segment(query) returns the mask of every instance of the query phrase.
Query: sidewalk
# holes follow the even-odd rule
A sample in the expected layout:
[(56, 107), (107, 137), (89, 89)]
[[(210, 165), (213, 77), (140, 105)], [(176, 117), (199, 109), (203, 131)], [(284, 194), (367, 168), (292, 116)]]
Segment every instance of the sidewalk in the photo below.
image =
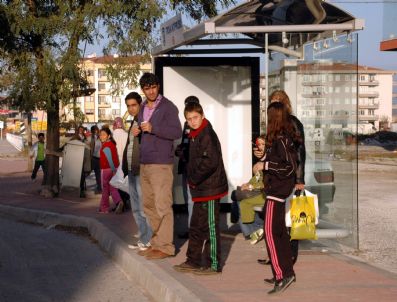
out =
[[(135, 251), (129, 250), (127, 245), (138, 240), (132, 236), (137, 230), (130, 212), (119, 215), (110, 214), (106, 215), (97, 214), (100, 195), (95, 195), (85, 199), (76, 198), (65, 193), (54, 199), (46, 199), (38, 195), (40, 181), (31, 182), (29, 173), (12, 170), (19, 167), (8, 164), (6, 170), (3, 165), (5, 161), (0, 160), (0, 214), (20, 220), (42, 223), (49, 226), (60, 224), (87, 227), (100, 246), (111, 256), (130, 277), (140, 283), (153, 297), (157, 301), (234, 301), (243, 302), (272, 300), (282, 301), (395, 301), (397, 294), (397, 276), (340, 254), (329, 252), (321, 252), (321, 248), (309, 243), (302, 244), (299, 259), (295, 267), (297, 281), (284, 293), (275, 297), (270, 297), (265, 293), (272, 288), (264, 284), (263, 279), (271, 277), (270, 268), (256, 263), (257, 258), (264, 258), (266, 254), (263, 241), (254, 246), (245, 241), (241, 235), (229, 232), (222, 235), (222, 247), (225, 264), (223, 274), (215, 276), (200, 276), (178, 273), (172, 269), (172, 265), (182, 263), (185, 259), (187, 241), (176, 239), (176, 246), (180, 249), (176, 257), (163, 260), (149, 261), (137, 255)], [(175, 214), (176, 229), (181, 229), (187, 222), (184, 214)]]

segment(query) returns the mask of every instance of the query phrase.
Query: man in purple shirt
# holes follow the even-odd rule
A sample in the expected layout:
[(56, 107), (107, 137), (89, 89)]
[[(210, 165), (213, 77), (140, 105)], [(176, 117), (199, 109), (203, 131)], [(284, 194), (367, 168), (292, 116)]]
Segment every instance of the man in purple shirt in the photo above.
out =
[(175, 247), (173, 243), (173, 230), (174, 220), (172, 208), (173, 199), (172, 197), (173, 175), (174, 153), (173, 146), (174, 140), (179, 139), (182, 134), (182, 130), (178, 115), (178, 109), (170, 100), (159, 94), (160, 84), (159, 80), (156, 75), (149, 73), (144, 73), (140, 80), (140, 86), (147, 99), (142, 103), (138, 118), (139, 127), (132, 128), (134, 136), (141, 136), (140, 153), (140, 167), (141, 185), (144, 211), (154, 232), (150, 242), (151, 247), (143, 251), (137, 253), (149, 260), (166, 258), (175, 254)]

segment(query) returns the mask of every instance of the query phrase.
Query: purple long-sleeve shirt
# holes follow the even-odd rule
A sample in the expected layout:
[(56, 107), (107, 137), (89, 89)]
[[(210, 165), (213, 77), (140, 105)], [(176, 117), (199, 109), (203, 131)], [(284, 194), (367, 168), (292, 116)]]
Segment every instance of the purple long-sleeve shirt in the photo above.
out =
[[(158, 102), (148, 121), (152, 124), (152, 133), (144, 132), (141, 134), (140, 157), (140, 164), (174, 164), (174, 158), (173, 141), (180, 138), (182, 135), (182, 128), (179, 119), (177, 107), (169, 100), (163, 96), (158, 96), (160, 97), (155, 101)], [(142, 105), (138, 118), (138, 123), (145, 121), (144, 116), (145, 106), (148, 104), (146, 100)]]

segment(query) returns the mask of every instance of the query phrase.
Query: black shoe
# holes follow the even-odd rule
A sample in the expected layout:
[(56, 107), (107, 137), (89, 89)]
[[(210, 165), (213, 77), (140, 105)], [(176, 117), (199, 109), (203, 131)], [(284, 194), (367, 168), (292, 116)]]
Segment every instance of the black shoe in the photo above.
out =
[(272, 290), (267, 293), (269, 294), (277, 294), (281, 293), (287, 289), (292, 283), (296, 281), (295, 275), (291, 275), (293, 276), (287, 277), (285, 278), (280, 281), (276, 282), (273, 289)]
[(256, 261), (260, 264), (265, 265), (270, 265), (271, 263), (270, 259), (259, 259)]
[(272, 285), (275, 284), (275, 278), (274, 277), (272, 278), (265, 278), (264, 281), (265, 283), (272, 284)]

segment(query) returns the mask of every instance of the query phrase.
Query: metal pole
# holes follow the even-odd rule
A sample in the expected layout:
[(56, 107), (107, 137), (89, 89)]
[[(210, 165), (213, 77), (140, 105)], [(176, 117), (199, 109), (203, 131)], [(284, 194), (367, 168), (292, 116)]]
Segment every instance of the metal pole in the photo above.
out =
[(268, 118), (267, 113), (267, 109), (269, 102), (269, 85), (268, 81), (269, 69), (269, 52), (268, 37), (268, 33), (266, 33), (265, 36), (265, 94), (265, 115), (266, 119), (265, 117), (266, 128), (267, 126)]

